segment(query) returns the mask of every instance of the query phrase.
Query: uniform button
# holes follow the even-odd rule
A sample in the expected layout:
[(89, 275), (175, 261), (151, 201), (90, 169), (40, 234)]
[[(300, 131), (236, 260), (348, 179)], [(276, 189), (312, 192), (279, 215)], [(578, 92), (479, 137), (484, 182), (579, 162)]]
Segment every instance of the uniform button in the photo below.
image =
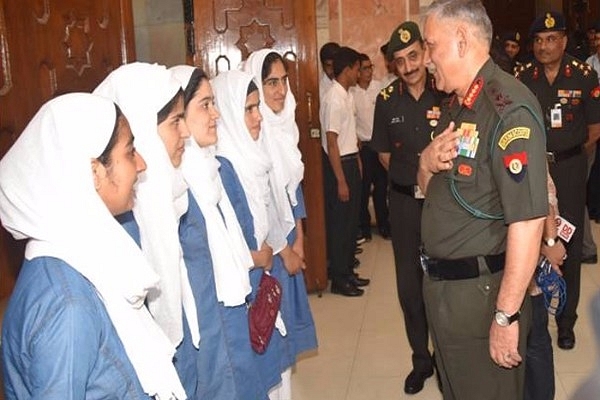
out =
[(487, 283), (484, 287), (485, 290), (488, 291), (490, 290), (490, 285), (487, 285)]

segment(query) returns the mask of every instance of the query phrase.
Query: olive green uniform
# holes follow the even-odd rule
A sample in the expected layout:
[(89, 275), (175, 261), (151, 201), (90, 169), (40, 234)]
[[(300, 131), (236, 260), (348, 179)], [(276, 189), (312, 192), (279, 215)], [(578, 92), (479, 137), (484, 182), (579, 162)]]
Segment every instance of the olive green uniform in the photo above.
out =
[[(489, 353), (489, 332), (502, 276), (503, 258), (493, 270), (488, 256), (501, 255), (506, 251), (508, 224), (546, 216), (548, 209), (546, 177), (545, 138), (541, 123), (541, 110), (536, 100), (527, 88), (488, 59), (477, 76), (460, 105), (454, 96), (442, 109), (442, 115), (436, 132), (441, 132), (454, 120), (456, 129), (462, 130), (458, 155), (450, 171), (434, 174), (429, 183), (422, 216), (422, 235), (425, 253), (429, 256), (445, 262), (439, 276), (433, 276), (430, 269), (424, 281), (424, 298), (446, 400), (521, 399), (523, 394), (524, 368), (504, 369), (494, 364)], [(458, 259), (475, 261), (475, 277), (467, 279), (447, 278), (455, 271), (448, 271)], [(520, 321), (520, 355), (525, 355), (525, 342), (530, 320), (529, 302), (525, 300)]]

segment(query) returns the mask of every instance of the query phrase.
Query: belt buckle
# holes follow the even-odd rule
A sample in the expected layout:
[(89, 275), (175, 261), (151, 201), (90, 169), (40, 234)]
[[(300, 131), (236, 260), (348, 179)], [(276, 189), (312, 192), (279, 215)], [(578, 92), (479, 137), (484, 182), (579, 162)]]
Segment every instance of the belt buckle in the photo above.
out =
[(546, 156), (548, 164), (549, 163), (554, 163), (556, 162), (555, 155), (553, 152), (546, 152)]

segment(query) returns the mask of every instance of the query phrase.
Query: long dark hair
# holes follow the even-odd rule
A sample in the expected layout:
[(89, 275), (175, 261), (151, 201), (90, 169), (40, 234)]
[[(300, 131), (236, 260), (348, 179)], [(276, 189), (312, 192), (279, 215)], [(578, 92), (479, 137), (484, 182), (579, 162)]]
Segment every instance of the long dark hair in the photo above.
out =
[(199, 68), (195, 68), (186, 87), (184, 91), (184, 107), (186, 108), (190, 101), (191, 101), (203, 80), (208, 80), (209, 78), (203, 69)]
[(108, 143), (106, 147), (97, 159), (100, 163), (106, 167), (110, 166), (112, 161), (111, 157), (111, 153), (116, 144), (118, 140), (118, 130), (119, 120), (121, 117), (125, 118), (121, 110), (118, 105), (114, 104), (116, 112), (115, 122), (113, 130), (110, 138)]

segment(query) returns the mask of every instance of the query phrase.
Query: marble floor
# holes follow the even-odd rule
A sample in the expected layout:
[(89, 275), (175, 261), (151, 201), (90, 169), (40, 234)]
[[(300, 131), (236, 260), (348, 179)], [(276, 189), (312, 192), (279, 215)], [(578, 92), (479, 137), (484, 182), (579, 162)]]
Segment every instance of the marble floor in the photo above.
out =
[[(361, 261), (360, 274), (372, 280), (364, 295), (358, 298), (349, 298), (324, 292), (320, 298), (315, 293), (309, 297), (317, 329), (320, 349), (312, 353), (305, 354), (295, 367), (292, 377), (294, 400), (388, 400), (393, 399), (438, 400), (442, 398), (433, 377), (427, 380), (423, 391), (415, 395), (406, 395), (403, 391), (404, 379), (411, 369), (410, 354), (400, 307), (396, 295), (394, 266), (391, 242), (374, 235), (373, 240), (362, 245), (364, 251), (359, 257)], [(600, 289), (600, 266), (583, 264), (582, 268), (581, 297), (579, 308), (579, 319), (575, 330), (577, 341), (575, 349), (568, 351), (555, 348), (556, 400), (567, 400), (593, 368), (598, 356), (598, 351), (590, 323), (589, 304), (591, 299)], [(600, 239), (600, 225), (592, 223), (593, 235)], [(554, 342), (556, 341), (556, 327), (552, 319), (550, 329)]]

